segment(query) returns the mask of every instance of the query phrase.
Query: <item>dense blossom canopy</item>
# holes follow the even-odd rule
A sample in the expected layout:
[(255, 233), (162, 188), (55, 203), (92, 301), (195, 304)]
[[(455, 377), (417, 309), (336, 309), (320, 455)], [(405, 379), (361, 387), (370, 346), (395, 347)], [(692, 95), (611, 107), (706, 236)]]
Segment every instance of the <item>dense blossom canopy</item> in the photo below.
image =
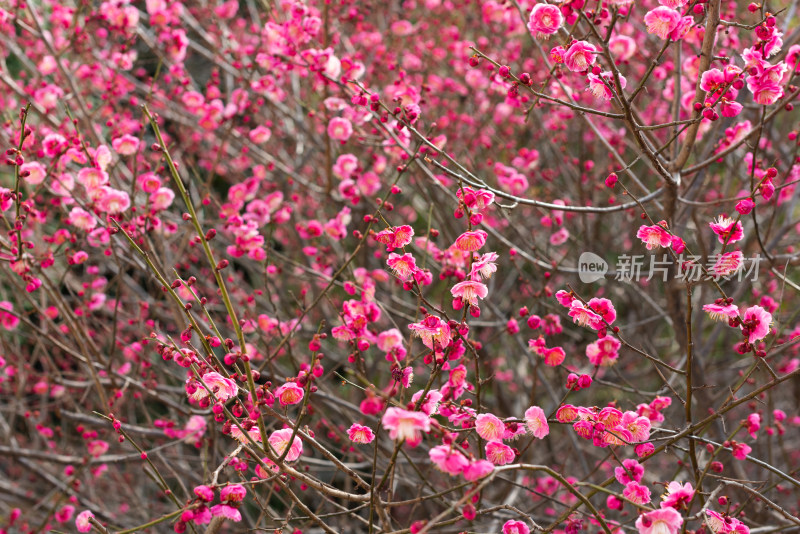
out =
[(796, 3), (723, 0), (401, 0), (393, 3), (362, 0), (7, 0), (0, 3), (0, 134), (5, 151), (0, 185), (0, 532), (423, 532), (710, 534), (775, 533), (797, 529), (800, 452), (798, 213), (800, 158), (795, 101), (799, 93), (800, 28)]

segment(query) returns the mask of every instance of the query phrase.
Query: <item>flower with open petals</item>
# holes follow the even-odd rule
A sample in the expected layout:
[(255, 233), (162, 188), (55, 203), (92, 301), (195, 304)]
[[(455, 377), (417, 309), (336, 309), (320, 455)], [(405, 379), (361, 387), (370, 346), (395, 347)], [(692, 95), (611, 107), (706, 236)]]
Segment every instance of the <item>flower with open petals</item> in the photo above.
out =
[(445, 348), (450, 345), (450, 339), (451, 331), (448, 323), (437, 317), (429, 315), (419, 323), (410, 324), (409, 327), (414, 333), (420, 337), (424, 345), (433, 351), (437, 348)]
[[(610, 100), (614, 95), (617, 90), (614, 77), (610, 71), (604, 71), (599, 76), (592, 73), (588, 74), (587, 79), (589, 83), (589, 91), (597, 98), (601, 98), (605, 100)], [(625, 77), (619, 74), (620, 87), (624, 89), (627, 85), (627, 81)]]
[(717, 236), (720, 243), (724, 244), (726, 243), (730, 244), (739, 241), (743, 238), (743, 228), (741, 222), (726, 216), (720, 216), (709, 224), (709, 226)]
[(542, 439), (549, 434), (549, 426), (544, 412), (539, 406), (532, 406), (526, 410), (524, 415), (525, 421), (525, 425), (530, 434), (539, 439)]
[(375, 438), (374, 432), (368, 427), (354, 422), (348, 430), (348, 438), (355, 443), (364, 444), (371, 443)]
[(488, 289), (486, 285), (480, 282), (472, 280), (466, 280), (454, 285), (450, 292), (455, 299), (461, 299), (462, 302), (471, 306), (478, 306), (478, 299), (484, 299), (488, 294)]
[(710, 318), (715, 321), (727, 321), (739, 316), (739, 307), (733, 304), (728, 305), (715, 303), (710, 304), (703, 305), (703, 310), (707, 312)]
[(200, 380), (205, 386), (197, 383), (195, 391), (190, 396), (191, 399), (198, 401), (208, 398), (210, 396), (209, 391), (220, 401), (224, 402), (236, 395), (238, 391), (238, 387), (235, 381), (224, 377), (216, 372), (210, 372), (203, 375)]
[(251, 439), (256, 442), (261, 442), (261, 436), (260, 431), (254, 420), (246, 420), (241, 423), (244, 432), (240, 429), (238, 425), (232, 425), (230, 436), (244, 444), (249, 444)]
[(92, 531), (92, 526), (89, 519), (95, 517), (93, 513), (89, 510), (85, 510), (77, 515), (75, 522), (77, 531), (83, 533)]
[(564, 18), (559, 7), (552, 4), (547, 4), (541, 3), (534, 6), (530, 14), (527, 26), (530, 32), (538, 39), (547, 38), (557, 32), (563, 23)]
[(672, 245), (672, 237), (662, 226), (658, 225), (648, 226), (645, 225), (640, 227), (637, 233), (637, 237), (642, 240), (648, 250), (652, 250), (660, 247), (667, 248)]
[(414, 233), (413, 228), (408, 225), (403, 225), (401, 226), (389, 228), (375, 234), (375, 239), (386, 246), (389, 252), (397, 248), (402, 248), (411, 243)]
[(635, 460), (633, 459), (624, 459), (621, 466), (615, 467), (614, 474), (617, 481), (621, 484), (628, 484), (631, 482), (640, 482), (644, 474), (644, 466)]
[(663, 508), (646, 513), (639, 516), (635, 523), (638, 530), (639, 534), (677, 534), (683, 523), (683, 518), (674, 508)]
[(304, 389), (295, 382), (287, 382), (275, 390), (275, 395), (278, 399), (281, 405), (284, 406), (292, 405), (300, 403), (303, 399), (305, 394)]
[(516, 454), (511, 447), (501, 442), (493, 441), (486, 444), (485, 450), (487, 459), (495, 465), (505, 465), (514, 461)]
[(329, 123), (327, 131), (330, 138), (343, 142), (347, 141), (353, 133), (352, 123), (348, 119), (341, 117), (333, 117)]
[(607, 335), (588, 345), (586, 349), (586, 355), (591, 363), (596, 366), (609, 367), (615, 364), (619, 356), (619, 350), (622, 344), (617, 339), (609, 335)]
[(411, 411), (395, 407), (391, 407), (386, 410), (382, 419), (383, 428), (389, 431), (389, 437), (394, 440), (405, 441), (410, 445), (415, 446), (421, 442), (423, 432), (430, 432), (430, 417), (424, 413), (416, 411)]
[(455, 242), (455, 248), (464, 252), (473, 252), (478, 250), (485, 245), (488, 234), (482, 230), (477, 230), (473, 231), (469, 231), (465, 232), (458, 237)]
[(489, 474), (494, 470), (494, 464), (487, 460), (477, 460), (465, 468), (463, 472), (464, 478), (469, 481), (474, 481), (483, 478)]
[(693, 499), (695, 492), (691, 483), (682, 484), (676, 481), (671, 481), (666, 488), (666, 493), (662, 497), (661, 508), (669, 507), (677, 509), (680, 509), (689, 504)]
[(564, 62), (568, 69), (574, 72), (580, 72), (588, 70), (594, 64), (596, 60), (597, 49), (591, 43), (584, 41), (574, 41), (566, 51), (564, 55)]
[(282, 456), (288, 447), (289, 451), (286, 453), (285, 460), (290, 462), (298, 459), (302, 453), (303, 447), (301, 439), (296, 434), (290, 446), (289, 442), (294, 432), (290, 427), (273, 432), (268, 439), (269, 443), (276, 452), (279, 457)]
[(725, 253), (720, 255), (714, 265), (712, 270), (717, 277), (726, 277), (740, 270), (744, 262), (743, 253), (738, 250)]
[(505, 431), (505, 425), (500, 419), (492, 414), (485, 413), (477, 416), (475, 423), (475, 427), (477, 432), (480, 437), (487, 441), (501, 441)]
[(240, 484), (232, 484), (222, 488), (220, 492), (220, 500), (229, 504), (237, 504), (243, 501), (247, 493), (245, 487)]
[(746, 309), (742, 318), (742, 331), (748, 337), (748, 342), (752, 344), (766, 337), (769, 333), (772, 320), (772, 315), (760, 306), (753, 306)]
[(680, 13), (674, 9), (664, 6), (659, 6), (645, 14), (644, 21), (647, 27), (648, 33), (654, 34), (665, 40), (671, 35), (669, 34), (679, 27), (682, 18)]
[(387, 260), (387, 264), (397, 277), (404, 281), (408, 279), (417, 269), (415, 260), (412, 254), (408, 253), (403, 254), (402, 256), (395, 253), (390, 253)]
[(498, 258), (497, 252), (490, 252), (482, 255), (473, 261), (470, 273), (470, 279), (476, 281), (489, 279), (497, 270), (496, 262)]
[(530, 534), (530, 529), (527, 524), (521, 521), (513, 520), (509, 520), (503, 525), (502, 530), (502, 534)]
[(232, 521), (237, 522), (242, 521), (242, 516), (238, 509), (232, 506), (225, 504), (219, 504), (211, 507), (210, 510), (211, 514), (216, 517), (223, 517)]
[(706, 510), (706, 515), (705, 522), (709, 529), (714, 534), (749, 534), (750, 530), (744, 523), (733, 517), (710, 510)]
[(602, 323), (601, 316), (585, 305), (580, 300), (574, 299), (570, 305), (570, 309), (568, 314), (573, 320), (577, 324), (597, 329)]
[(632, 481), (627, 483), (623, 491), (623, 496), (630, 501), (636, 504), (646, 504), (650, 502), (651, 496), (650, 490), (645, 486), (640, 484), (635, 481)]
[(429, 450), (429, 456), (434, 465), (440, 470), (453, 476), (461, 473), (469, 464), (467, 458), (460, 452), (447, 445), (440, 445)]

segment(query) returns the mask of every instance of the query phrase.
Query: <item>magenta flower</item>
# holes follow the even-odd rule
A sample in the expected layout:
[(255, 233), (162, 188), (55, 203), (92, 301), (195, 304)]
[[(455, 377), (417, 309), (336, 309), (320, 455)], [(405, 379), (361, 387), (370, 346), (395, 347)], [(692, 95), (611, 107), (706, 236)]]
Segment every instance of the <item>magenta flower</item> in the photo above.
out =
[(127, 210), (131, 206), (130, 198), (127, 192), (114, 189), (108, 186), (104, 186), (98, 190), (100, 194), (98, 200), (97, 208), (108, 214), (118, 214)]
[(710, 510), (706, 510), (706, 515), (705, 522), (709, 529), (714, 534), (749, 534), (750, 530), (745, 524), (733, 517)]
[(367, 444), (372, 442), (375, 438), (374, 432), (369, 427), (361, 425), (354, 422), (348, 430), (348, 438), (355, 443), (362, 444)]
[[(219, 401), (224, 402), (233, 397), (238, 393), (238, 387), (235, 381), (224, 377), (218, 373), (212, 371), (202, 376), (200, 380), (205, 386), (201, 384), (194, 384), (196, 388), (189, 396), (190, 400), (201, 401), (210, 397), (209, 390)], [(188, 379), (187, 385), (195, 381), (192, 379)]]
[(738, 271), (742, 267), (744, 259), (742, 252), (737, 250), (720, 255), (712, 269), (717, 277), (725, 277)]
[(718, 237), (719, 242), (723, 244), (727, 243), (731, 244), (741, 240), (743, 237), (743, 230), (741, 222), (726, 216), (722, 215), (708, 224)]
[(240, 429), (238, 425), (232, 425), (230, 436), (244, 444), (249, 444), (251, 439), (256, 442), (261, 442), (261, 437), (260, 430), (253, 420), (245, 420), (240, 424), (244, 428), (244, 432)]
[(32, 185), (39, 185), (44, 181), (47, 175), (47, 170), (40, 162), (29, 162), (21, 165), (19, 170), (20, 172), (20, 176), (23, 177), (26, 182)]
[(731, 441), (731, 445), (732, 453), (733, 457), (739, 460), (745, 460), (747, 456), (753, 449), (747, 444), (734, 441)]
[(772, 320), (772, 315), (760, 306), (753, 306), (745, 310), (742, 319), (742, 332), (747, 338), (750, 344), (765, 338), (769, 333)]
[(88, 519), (95, 517), (93, 513), (89, 510), (85, 510), (77, 515), (75, 522), (77, 531), (83, 533), (92, 531), (92, 526)]
[(474, 252), (484, 246), (488, 235), (484, 230), (476, 230), (474, 231), (467, 231), (460, 235), (456, 240), (454, 244), (455, 248), (464, 252)]
[(588, 345), (586, 349), (586, 355), (591, 363), (596, 366), (609, 367), (615, 364), (619, 356), (619, 351), (621, 344), (615, 337), (607, 335)]
[(655, 225), (651, 226), (641, 226), (637, 232), (637, 237), (642, 240), (648, 250), (652, 250), (660, 247), (667, 248), (671, 246), (672, 242), (671, 236), (664, 228), (659, 225)]
[(468, 481), (474, 481), (483, 478), (491, 473), (494, 469), (494, 464), (487, 460), (478, 460), (465, 467), (463, 472), (464, 478)]
[(69, 223), (78, 228), (87, 232), (93, 230), (97, 225), (97, 221), (94, 215), (87, 211), (75, 205), (70, 211), (68, 219)]
[(525, 425), (529, 433), (538, 439), (542, 439), (549, 434), (549, 426), (544, 412), (539, 406), (531, 406), (526, 410), (524, 415), (525, 421)]
[(662, 497), (661, 508), (670, 507), (676, 509), (680, 509), (689, 504), (694, 496), (695, 491), (690, 483), (681, 484), (680, 482), (672, 481), (666, 486), (666, 492)]
[(429, 450), (429, 456), (431, 460), (438, 469), (453, 476), (457, 475), (463, 472), (465, 468), (469, 466), (469, 462), (465, 456), (460, 452), (447, 445), (440, 445)]
[(636, 412), (625, 411), (619, 424), (621, 428), (631, 433), (631, 440), (635, 442), (640, 442), (649, 439), (651, 426), (650, 420), (646, 417), (639, 416)]
[(193, 491), (196, 496), (203, 501), (208, 502), (213, 501), (214, 497), (214, 489), (207, 485), (200, 485), (195, 487)]
[(465, 280), (465, 281), (455, 284), (451, 290), (452, 296), (456, 299), (460, 299), (462, 303), (477, 307), (478, 305), (478, 299), (484, 299), (488, 294), (488, 287), (483, 283), (471, 280)]
[(599, 328), (602, 324), (601, 316), (593, 311), (592, 309), (585, 305), (578, 299), (572, 301), (568, 315), (573, 319), (574, 323), (584, 326), (588, 326), (595, 329)]
[[(636, 48), (636, 41), (627, 35), (614, 35), (609, 42), (609, 50), (614, 58), (620, 61), (627, 61), (634, 55)], [(624, 3), (629, 3), (633, 0), (623, 0)], [(616, 1), (611, 3), (617, 4), (622, 2)]]
[(417, 269), (414, 257), (411, 253), (406, 253), (401, 256), (394, 253), (390, 253), (387, 260), (387, 264), (397, 277), (404, 281), (408, 279)]
[(727, 305), (715, 303), (710, 304), (703, 305), (703, 310), (706, 311), (711, 319), (717, 321), (727, 321), (739, 316), (739, 307), (733, 304)]
[(351, 123), (348, 119), (340, 117), (335, 117), (330, 120), (328, 127), (328, 134), (332, 139), (337, 140), (343, 143), (349, 139), (353, 132), (353, 128)]
[(505, 425), (500, 419), (493, 415), (488, 413), (477, 415), (475, 422), (475, 428), (479, 436), (486, 441), (501, 441), (505, 432)]
[(139, 146), (139, 139), (129, 134), (125, 134), (112, 140), (112, 146), (116, 152), (122, 155), (126, 155), (126, 156), (135, 154)]
[(239, 484), (232, 484), (222, 488), (220, 492), (220, 500), (232, 504), (237, 504), (243, 501), (247, 493), (245, 487)]
[(631, 482), (637, 482), (641, 481), (644, 474), (644, 468), (640, 463), (633, 459), (624, 459), (621, 466), (615, 467), (614, 474), (617, 481), (621, 484), (628, 484)]
[(616, 319), (616, 312), (612, 302), (605, 298), (592, 298), (587, 302), (587, 306), (602, 317), (605, 322), (612, 324)]
[(761, 416), (757, 413), (751, 413), (745, 421), (745, 424), (748, 432), (753, 439), (756, 439), (758, 430), (761, 428)]
[(636, 504), (645, 504), (650, 502), (651, 498), (651, 493), (649, 488), (634, 481), (629, 481), (623, 491), (623, 496), (630, 501)]
[(681, 21), (681, 16), (679, 12), (669, 7), (663, 6), (659, 6), (645, 14), (644, 19), (648, 33), (654, 34), (665, 40), (670, 37), (670, 33), (677, 29)]
[(407, 442), (410, 446), (416, 446), (422, 441), (422, 432), (429, 433), (431, 421), (429, 416), (421, 412), (410, 411), (395, 407), (391, 407), (386, 410), (382, 419), (383, 428), (389, 431), (389, 437), (394, 440), (403, 441)]
[[(605, 71), (598, 75), (591, 73), (587, 76), (590, 92), (597, 98), (601, 98), (605, 100), (610, 100), (617, 91), (614, 78), (610, 71)], [(620, 87), (624, 89), (627, 85), (627, 81), (625, 77), (619, 74)]]
[(566, 51), (564, 55), (564, 62), (568, 69), (574, 72), (582, 72), (588, 70), (590, 66), (595, 63), (597, 50), (592, 44), (585, 41), (574, 41)]
[(419, 323), (413, 323), (408, 326), (414, 333), (420, 337), (424, 345), (433, 351), (437, 348), (445, 348), (450, 345), (450, 328), (447, 323), (438, 317), (429, 315)]
[(537, 38), (547, 38), (551, 35), (555, 34), (563, 24), (563, 16), (559, 7), (551, 4), (543, 4), (541, 3), (534, 6), (530, 14), (527, 26), (530, 32)]
[(397, 248), (402, 248), (411, 243), (414, 233), (413, 227), (406, 225), (401, 226), (389, 228), (375, 234), (375, 239), (379, 242), (387, 246), (387, 251), (391, 251)]
[(284, 459), (289, 462), (297, 460), (303, 452), (303, 447), (301, 439), (296, 434), (290, 446), (289, 441), (293, 433), (293, 429), (288, 428), (274, 431), (269, 437), (268, 441), (279, 457), (282, 456), (288, 447), (289, 450)]
[(482, 189), (474, 190), (467, 186), (459, 188), (456, 192), (456, 195), (458, 199), (463, 201), (468, 208), (481, 212), (494, 202), (495, 198), (495, 194), (490, 191)]
[(210, 510), (211, 514), (215, 517), (223, 517), (232, 521), (237, 522), (242, 520), (241, 514), (238, 509), (232, 506), (225, 504), (219, 504), (211, 507)]
[(305, 392), (303, 388), (299, 386), (296, 382), (287, 382), (275, 390), (275, 395), (282, 406), (294, 405), (299, 403), (303, 400)]
[(782, 87), (775, 83), (765, 82), (758, 85), (752, 84), (748, 84), (748, 88), (750, 88), (753, 93), (754, 100), (757, 104), (764, 105), (772, 105), (785, 95)]
[[(443, 397), (442, 393), (435, 389), (431, 389), (427, 393), (423, 402), (419, 406), (419, 410), (429, 416), (434, 414), (437, 410), (440, 402)], [(413, 395), (410, 401), (416, 405), (420, 400), (424, 391), (420, 390)]]
[(271, 130), (265, 126), (261, 125), (262, 126), (258, 126), (249, 132), (249, 137), (252, 142), (257, 144), (261, 144), (265, 143), (270, 139), (271, 135)]
[(509, 520), (503, 525), (502, 530), (502, 534), (529, 534), (530, 530), (528, 526), (524, 522), (515, 520)]
[(487, 459), (495, 465), (505, 465), (514, 461), (516, 454), (513, 448), (501, 442), (493, 441), (486, 444), (485, 449)]
[(742, 200), (736, 204), (736, 209), (740, 214), (745, 215), (749, 214), (755, 206), (753, 199), (748, 197), (748, 198)]
[(499, 256), (494, 252), (489, 252), (474, 260), (471, 267), (470, 275), (470, 279), (475, 281), (486, 280), (490, 278), (497, 270), (496, 262)]
[(683, 523), (683, 518), (674, 508), (662, 508), (640, 515), (635, 523), (639, 534), (677, 534)]
[(546, 348), (543, 352), (542, 356), (546, 365), (555, 367), (561, 364), (565, 359), (566, 354), (562, 347), (554, 347), (550, 348)]

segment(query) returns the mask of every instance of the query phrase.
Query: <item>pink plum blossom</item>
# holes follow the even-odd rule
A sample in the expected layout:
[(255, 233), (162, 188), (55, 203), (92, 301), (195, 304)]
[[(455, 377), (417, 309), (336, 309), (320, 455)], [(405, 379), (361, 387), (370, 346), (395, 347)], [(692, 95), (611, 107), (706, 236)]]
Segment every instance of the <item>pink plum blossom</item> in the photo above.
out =
[(414, 446), (420, 442), (422, 438), (422, 433), (426, 433), (430, 431), (430, 417), (424, 413), (420, 412), (410, 411), (395, 407), (389, 407), (383, 415), (382, 422), (384, 429), (389, 430), (389, 437), (394, 440), (405, 441), (410, 445)]
[(640, 515), (636, 520), (635, 525), (638, 530), (639, 534), (677, 534), (683, 523), (683, 518), (675, 509), (669, 507), (656, 510)]
[(526, 428), (530, 434), (539, 439), (544, 439), (550, 432), (549, 426), (544, 412), (539, 406), (530, 406), (525, 412), (524, 416)]
[(368, 427), (354, 422), (347, 431), (349, 439), (355, 443), (364, 444), (371, 443), (375, 438), (374, 432)]
[[(279, 457), (286, 453), (285, 460), (289, 462), (297, 460), (303, 452), (302, 440), (296, 434), (290, 445), (289, 441), (294, 433), (292, 428), (287, 428), (275, 431), (269, 436), (268, 441)], [(286, 451), (288, 446), (288, 453)]]
[(537, 38), (546, 38), (556, 33), (563, 23), (563, 15), (557, 5), (540, 3), (534, 6), (529, 16), (528, 27), (529, 31)]

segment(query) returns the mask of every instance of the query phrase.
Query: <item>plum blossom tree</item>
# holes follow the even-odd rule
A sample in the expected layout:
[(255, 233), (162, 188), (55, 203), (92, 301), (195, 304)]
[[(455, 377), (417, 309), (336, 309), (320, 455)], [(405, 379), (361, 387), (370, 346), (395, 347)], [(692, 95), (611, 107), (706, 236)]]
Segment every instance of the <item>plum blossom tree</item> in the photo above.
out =
[(5, 144), (0, 196), (0, 534), (22, 532), (434, 532), (712, 534), (789, 533), (800, 526), (800, 446), (798, 220), (800, 157), (795, 101), (800, 93), (800, 34), (796, 1), (740, 2), (733, 0), (476, 0), (330, 1), (309, 0), (8, 0), (0, 3), (0, 138)]

